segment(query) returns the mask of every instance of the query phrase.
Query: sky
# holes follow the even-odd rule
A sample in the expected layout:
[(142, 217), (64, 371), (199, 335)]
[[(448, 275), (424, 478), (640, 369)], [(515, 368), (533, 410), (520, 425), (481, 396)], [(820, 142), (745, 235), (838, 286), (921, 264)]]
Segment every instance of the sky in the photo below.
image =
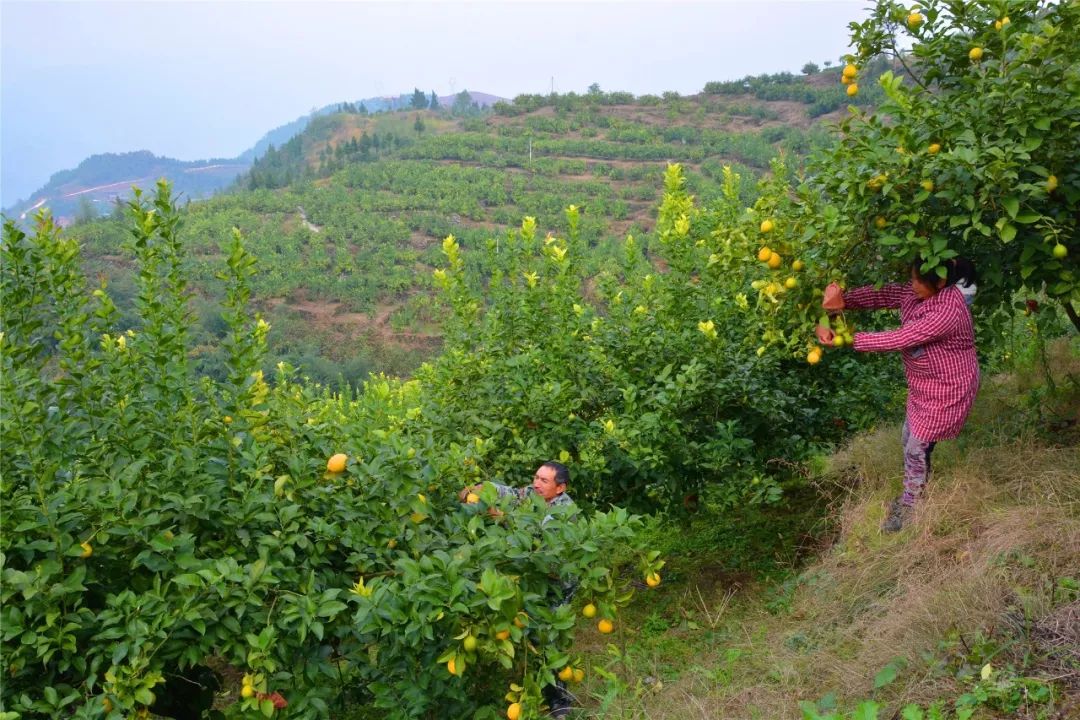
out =
[(415, 87), (445, 95), (468, 89), (511, 98), (520, 93), (583, 92), (594, 82), (606, 91), (697, 93), (706, 82), (781, 71), (797, 72), (807, 62), (837, 61), (848, 49), (848, 23), (865, 18), (870, 0), (741, 0), (622, 2), (607, 0), (544, 2), (270, 2), (263, 0), (224, 2), (140, 2), (0, 0), (0, 204), (6, 208), (45, 184), (53, 172), (73, 167), (94, 153), (145, 150), (183, 160), (237, 156), (266, 132), (328, 103), (412, 92)]

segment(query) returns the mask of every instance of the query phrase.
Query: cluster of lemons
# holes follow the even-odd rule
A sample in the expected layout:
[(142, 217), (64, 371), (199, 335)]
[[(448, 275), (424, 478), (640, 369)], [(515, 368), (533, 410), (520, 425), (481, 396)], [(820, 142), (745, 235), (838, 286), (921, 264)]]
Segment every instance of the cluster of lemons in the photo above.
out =
[[(771, 300), (776, 301), (776, 295), (786, 290), (793, 290), (798, 287), (800, 281), (792, 274), (781, 282), (775, 281), (758, 280), (751, 283), (752, 288), (761, 292)], [(767, 245), (763, 245), (758, 252), (757, 259), (764, 264), (771, 270), (780, 270), (783, 265), (783, 257), (778, 252)], [(773, 220), (767, 218), (761, 222), (759, 230), (763, 235), (767, 235), (773, 231), (775, 227)], [(791, 271), (798, 272), (804, 269), (805, 264), (802, 260), (796, 259), (791, 263)]]
[(250, 674), (245, 674), (242, 683), (242, 688), (240, 694), (242, 698), (248, 699), (254, 697), (256, 693), (255, 686), (256, 677)]
[(571, 682), (580, 683), (585, 678), (585, 672), (583, 668), (575, 668), (568, 663), (558, 674), (559, 679), (565, 682)]
[(841, 80), (842, 84), (847, 86), (847, 95), (853, 97), (857, 94), (859, 89), (856, 80), (858, 72), (857, 66), (849, 63), (842, 69)]
[[(557, 674), (559, 679), (565, 682), (581, 683), (585, 677), (585, 670), (568, 663)], [(602, 634), (611, 634), (615, 628), (613, 621), (603, 616), (597, 623), (597, 630)], [(509, 720), (519, 720), (522, 710), (520, 702), (514, 701), (507, 707), (506, 716)], [(598, 608), (594, 603), (590, 602), (583, 607), (581, 612), (583, 617), (590, 620), (596, 617), (598, 613)], [(649, 587), (654, 588), (661, 584), (661, 575), (656, 572), (651, 572), (646, 575), (645, 582)], [(514, 700), (517, 696), (514, 691), (520, 689), (515, 685), (511, 685), (511, 692), (507, 695), (507, 700)]]

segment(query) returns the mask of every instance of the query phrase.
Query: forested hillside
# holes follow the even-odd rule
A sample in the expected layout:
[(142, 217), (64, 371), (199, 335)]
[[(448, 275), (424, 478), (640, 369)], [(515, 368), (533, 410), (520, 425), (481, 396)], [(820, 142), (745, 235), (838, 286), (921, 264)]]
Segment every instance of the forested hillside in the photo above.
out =
[(46, 185), (33, 194), (29, 200), (15, 205), (10, 210), (14, 217), (27, 226), (32, 225), (32, 216), (43, 207), (65, 224), (89, 222), (116, 211), (117, 199), (127, 198), (133, 186), (150, 186), (163, 177), (169, 178), (178, 192), (192, 199), (204, 199), (230, 184), (250, 167), (250, 161), (221, 158), (188, 162), (157, 156), (147, 151), (106, 153), (89, 157), (75, 168), (54, 173)]
[[(597, 88), (584, 95), (521, 96), (486, 113), (471, 105), (371, 114), (356, 106), (312, 119), (305, 131), (262, 157), (232, 193), (189, 206), (183, 222), (202, 333), (203, 370), (221, 374), (219, 354), (221, 284), (216, 280), (223, 241), (234, 226), (240, 229), (263, 269), (253, 283), (254, 302), (271, 323), (271, 363), (285, 358), (323, 382), (360, 382), (369, 370), (408, 372), (439, 347), (442, 330), (429, 276), (439, 262), (439, 242), (451, 232), (466, 249), (496, 243), (525, 215), (536, 217), (540, 232), (566, 233), (563, 207), (572, 202), (581, 209), (579, 232), (588, 250), (583, 260), (593, 272), (618, 257), (627, 234), (650, 247), (663, 173), (669, 161), (683, 163), (689, 190), (705, 203), (720, 196), (725, 166), (743, 175), (742, 198), (750, 203), (755, 178), (769, 172), (769, 160), (780, 153), (796, 163), (828, 135), (823, 123), (837, 118), (849, 101), (872, 102), (881, 90), (872, 88), (849, 99), (835, 70), (808, 76), (785, 74), (711, 84), (698, 96), (642, 96), (604, 92)], [(129, 308), (133, 288), (122, 220), (77, 227), (74, 235), (84, 246), (88, 273), (105, 277), (122, 310)], [(872, 76), (886, 66), (882, 61), (866, 70)]]
[(429, 97), (418, 90), (412, 95), (368, 98), (351, 102), (329, 104), (267, 132), (249, 148), (235, 157), (188, 161), (158, 156), (147, 150), (92, 155), (75, 167), (53, 173), (48, 183), (25, 198), (4, 209), (28, 228), (27, 218), (40, 208), (47, 208), (62, 225), (87, 222), (113, 212), (118, 201), (122, 203), (130, 199), (132, 187), (150, 187), (160, 178), (168, 178), (177, 193), (189, 199), (203, 199), (232, 185), (240, 174), (245, 173), (254, 161), (300, 134), (315, 119), (341, 112), (380, 112), (411, 108), (446, 107), (454, 116), (467, 116), (480, 113), (501, 99), (488, 94), (463, 91), (456, 96), (440, 98), (433, 93)]

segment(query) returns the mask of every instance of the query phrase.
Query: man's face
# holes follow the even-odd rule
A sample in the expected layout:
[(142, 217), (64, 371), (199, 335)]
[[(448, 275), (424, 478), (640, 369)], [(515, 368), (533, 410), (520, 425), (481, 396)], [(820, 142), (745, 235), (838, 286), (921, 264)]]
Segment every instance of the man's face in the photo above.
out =
[(556, 497), (565, 491), (565, 485), (560, 485), (556, 483), (556, 472), (554, 468), (542, 466), (535, 473), (532, 485), (534, 491), (543, 497), (546, 502), (550, 502)]

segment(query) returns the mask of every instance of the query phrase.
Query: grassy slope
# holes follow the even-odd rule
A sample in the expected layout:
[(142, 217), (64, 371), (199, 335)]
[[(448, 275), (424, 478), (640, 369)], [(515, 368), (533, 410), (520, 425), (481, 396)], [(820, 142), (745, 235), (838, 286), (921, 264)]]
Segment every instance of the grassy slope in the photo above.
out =
[[(913, 527), (891, 537), (879, 531), (886, 503), (900, 488), (899, 427), (889, 425), (857, 439), (833, 457), (814, 481), (832, 502), (817, 525), (801, 518), (802, 531), (816, 527), (820, 550), (810, 560), (766, 579), (733, 568), (731, 552), (754, 540), (745, 526), (732, 537), (724, 529), (696, 527), (672, 541), (663, 585), (658, 590), (641, 590), (610, 641), (591, 631), (580, 635), (578, 647), (591, 676), (579, 689), (590, 718), (800, 718), (799, 702), (833, 694), (841, 710), (871, 696), (887, 708), (882, 718), (909, 702), (951, 701), (970, 688), (986, 661), (998, 670), (985, 687), (1001, 687), (1003, 696), (1022, 697), (1019, 677), (1056, 678), (1054, 699), (1046, 715), (1018, 713), (1030, 717), (1080, 717), (1080, 557), (1080, 342), (1054, 346), (1055, 390), (1048, 392), (1037, 371), (985, 378), (979, 399), (961, 439), (941, 444), (935, 453), (934, 478)], [(874, 692), (874, 676), (897, 656), (907, 661), (895, 681)], [(791, 562), (799, 541), (775, 539), (777, 567)], [(726, 547), (703, 554), (696, 539), (705, 534)], [(974, 717), (1003, 717), (1010, 714), (983, 705)]]

